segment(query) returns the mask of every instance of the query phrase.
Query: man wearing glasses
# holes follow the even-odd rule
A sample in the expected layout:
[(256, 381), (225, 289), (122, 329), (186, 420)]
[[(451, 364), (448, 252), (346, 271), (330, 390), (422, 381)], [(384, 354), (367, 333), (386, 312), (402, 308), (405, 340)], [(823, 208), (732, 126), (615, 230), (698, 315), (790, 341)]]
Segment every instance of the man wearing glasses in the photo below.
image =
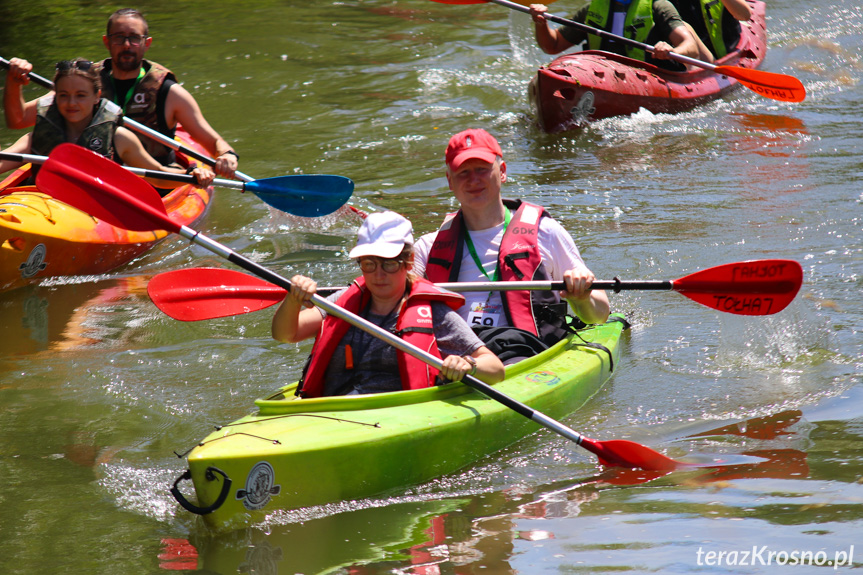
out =
[[(103, 42), (112, 57), (94, 65), (101, 76), (103, 97), (122, 107), (125, 116), (173, 138), (178, 123), (217, 160), (214, 170), (218, 175), (231, 178), (238, 166), (238, 156), (231, 146), (209, 125), (193, 96), (177, 82), (172, 72), (159, 64), (143, 59), (152, 42), (145, 17), (138, 10), (128, 8), (117, 11), (110, 16)], [(38, 99), (24, 103), (21, 87), (29, 82), (28, 75), (33, 66), (22, 59), (12, 59), (7, 74), (4, 107), (7, 126), (14, 129), (26, 128), (35, 125)], [(142, 136), (142, 142), (149, 153), (163, 165), (170, 165), (174, 160), (174, 150), (149, 138)]]

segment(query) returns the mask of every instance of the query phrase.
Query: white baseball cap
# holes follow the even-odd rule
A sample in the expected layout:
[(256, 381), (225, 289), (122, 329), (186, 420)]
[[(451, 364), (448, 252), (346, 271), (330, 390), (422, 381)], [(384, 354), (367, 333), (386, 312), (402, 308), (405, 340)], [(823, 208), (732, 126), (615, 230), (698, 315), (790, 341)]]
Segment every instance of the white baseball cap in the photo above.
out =
[(410, 221), (393, 211), (371, 213), (364, 221), (358, 233), (358, 240), (356, 245), (349, 254), (350, 258), (354, 259), (366, 256), (375, 256), (383, 258), (394, 258), (402, 253), (406, 245), (413, 245), (412, 225)]

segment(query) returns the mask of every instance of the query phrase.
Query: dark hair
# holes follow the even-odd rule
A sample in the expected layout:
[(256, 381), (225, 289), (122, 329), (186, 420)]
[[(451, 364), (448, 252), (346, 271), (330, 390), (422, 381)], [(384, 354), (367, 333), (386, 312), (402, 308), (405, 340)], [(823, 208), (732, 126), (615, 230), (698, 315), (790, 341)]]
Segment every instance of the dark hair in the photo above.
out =
[(100, 78), (92, 62), (84, 58), (76, 58), (72, 60), (58, 62), (53, 80), (55, 87), (59, 79), (71, 76), (79, 76), (91, 81), (94, 87), (94, 92), (100, 92), (102, 87)]
[(124, 8), (116, 11), (109, 17), (106, 30), (106, 35), (110, 35), (113, 23), (118, 19), (124, 17), (132, 17), (140, 19), (144, 24), (144, 36), (149, 36), (149, 30), (147, 21), (143, 15), (139, 10), (132, 8)]

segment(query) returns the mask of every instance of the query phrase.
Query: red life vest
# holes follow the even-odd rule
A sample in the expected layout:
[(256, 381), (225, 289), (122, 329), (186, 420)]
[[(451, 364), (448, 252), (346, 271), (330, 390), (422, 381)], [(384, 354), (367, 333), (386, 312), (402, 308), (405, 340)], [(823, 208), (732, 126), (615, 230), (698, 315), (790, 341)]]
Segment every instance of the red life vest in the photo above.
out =
[[(538, 243), (539, 223), (541, 218), (548, 216), (544, 208), (518, 200), (504, 200), (504, 204), (514, 212), (509, 225), (504, 233), (498, 255), (498, 263), (501, 281), (529, 281), (550, 279), (541, 261)], [(429, 253), (425, 276), (432, 282), (457, 282), (463, 255), (465, 227), (461, 209), (453, 217), (446, 220), (439, 230)], [(560, 300), (554, 293), (546, 291), (526, 291), (502, 291), (501, 296), (508, 325), (525, 330), (538, 336), (540, 331), (534, 307), (556, 302)]]
[[(464, 302), (464, 296), (438, 288), (425, 279), (418, 279), (412, 283), (411, 291), (399, 310), (396, 328), (399, 337), (436, 357), (441, 358), (434, 336), (431, 301), (441, 301), (456, 311)], [(324, 320), (311, 353), (310, 360), (298, 392), (304, 397), (319, 397), (323, 394), (325, 373), (333, 353), (351, 326), (344, 320), (328, 314)], [(403, 389), (418, 389), (433, 386), (439, 370), (408, 354), (398, 351), (397, 356)], [(372, 296), (366, 289), (364, 279), (360, 276), (335, 303), (350, 312), (358, 314), (365, 310)]]

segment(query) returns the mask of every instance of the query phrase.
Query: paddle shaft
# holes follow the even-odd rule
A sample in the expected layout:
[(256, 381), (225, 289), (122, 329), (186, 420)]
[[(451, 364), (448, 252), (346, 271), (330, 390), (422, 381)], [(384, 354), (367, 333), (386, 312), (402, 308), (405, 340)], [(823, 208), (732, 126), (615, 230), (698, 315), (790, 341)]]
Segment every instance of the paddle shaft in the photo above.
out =
[[(796, 291), (795, 283), (786, 279), (780, 279), (776, 281), (743, 281), (727, 282), (718, 287), (716, 281), (700, 281), (683, 278), (679, 280), (596, 280), (591, 285), (590, 290), (610, 290), (616, 293), (623, 291), (677, 291), (681, 293), (699, 293), (714, 294), (721, 290), (723, 295), (744, 293), (749, 294), (772, 294), (778, 292)], [(468, 282), (436, 283), (436, 286), (456, 292), (464, 292), (542, 290), (566, 290), (564, 281), (505, 281), (503, 282)]]
[[(190, 174), (178, 174), (154, 170), (150, 170), (128, 166), (122, 166), (127, 170), (139, 176), (155, 178), (163, 180), (197, 184), (197, 178)], [(0, 159), (37, 164), (43, 164), (49, 159), (45, 156), (0, 152)], [(245, 183), (233, 180), (223, 179), (218, 178), (213, 180), (212, 184), (216, 186), (245, 190)]]
[[(122, 124), (135, 131), (154, 139), (176, 151), (179, 151), (186, 155), (205, 163), (210, 166), (215, 166), (216, 161), (208, 156), (200, 153), (179, 143), (175, 140), (134, 120), (124, 116), (122, 119)], [(50, 90), (54, 90), (53, 82), (35, 73), (31, 72), (29, 75), (30, 79), (40, 86)], [(236, 177), (245, 182), (253, 181), (255, 179), (239, 171), (235, 171)], [(0, 67), (9, 68), (9, 62), (7, 59), (0, 57)], [(167, 180), (171, 180), (171, 178), (160, 175), (159, 178)]]
[[(533, 291), (544, 290), (566, 290), (564, 281), (513, 281), (511, 282), (466, 282), (436, 283), (438, 287), (457, 292), (510, 291), (516, 291), (529, 290)], [(645, 281), (598, 280), (593, 282), (590, 288), (592, 290), (612, 290), (616, 292), (623, 290), (673, 290), (673, 282), (660, 280), (654, 281), (649, 280)]]
[[(467, 375), (462, 379), (463, 383), (535, 422), (582, 446), (597, 455), (602, 455), (603, 450), (596, 443), (561, 423), (498, 391), (491, 386), (472, 376)], [(350, 312), (330, 301), (317, 295), (313, 295), (311, 301), (314, 305), (360, 329), (383, 340), (397, 349), (414, 357), (440, 370), (444, 364), (441, 359), (428, 353), (357, 315)], [(291, 284), (289, 280), (244, 257), (225, 246), (183, 225), (177, 232), (182, 236), (256, 275), (286, 290), (290, 290)]]
[[(451, 282), (435, 283), (437, 287), (458, 293), (496, 291), (521, 291), (566, 290), (564, 281), (503, 281), (501, 282)], [(665, 291), (674, 290), (673, 281), (655, 280), (630, 281), (614, 280), (593, 281), (590, 290), (611, 290), (615, 292), (631, 290), (646, 290)], [(345, 288), (346, 287), (318, 287), (317, 292), (328, 294)]]
[[(713, 294), (718, 291), (715, 282), (706, 282), (701, 286), (694, 283), (687, 284), (685, 288), (675, 288), (675, 281), (663, 280), (615, 280), (596, 280), (591, 285), (590, 290), (610, 290), (616, 293), (623, 291), (678, 291), (682, 293), (701, 293)], [(566, 290), (564, 281), (503, 281), (501, 282), (451, 282), (435, 283), (436, 287), (459, 293), (477, 292), (526, 291), (537, 291)], [(785, 291), (789, 289), (780, 282), (762, 282), (756, 283), (741, 282), (722, 286), (723, 294), (747, 293), (748, 294), (760, 292), (767, 294), (774, 293), (777, 289)], [(317, 293), (328, 295), (347, 288), (346, 286), (317, 287)]]
[[(790, 304), (802, 284), (802, 267), (795, 261), (774, 259), (729, 263), (699, 271), (674, 280), (601, 281), (595, 280), (590, 288), (609, 290), (618, 293), (625, 290), (674, 291), (714, 310), (741, 315), (768, 315), (779, 312)], [(209, 268), (199, 269), (189, 268), (159, 274), (150, 282), (148, 290), (155, 304), (167, 314), (183, 321), (195, 321), (248, 313), (269, 307), (282, 301), (286, 293), (285, 289), (238, 271)], [(501, 292), (505, 291), (564, 290), (564, 281), (545, 281), (471, 282), (437, 283), (438, 287), (455, 292)], [(335, 286), (318, 286), (316, 294), (326, 296), (346, 288)]]

